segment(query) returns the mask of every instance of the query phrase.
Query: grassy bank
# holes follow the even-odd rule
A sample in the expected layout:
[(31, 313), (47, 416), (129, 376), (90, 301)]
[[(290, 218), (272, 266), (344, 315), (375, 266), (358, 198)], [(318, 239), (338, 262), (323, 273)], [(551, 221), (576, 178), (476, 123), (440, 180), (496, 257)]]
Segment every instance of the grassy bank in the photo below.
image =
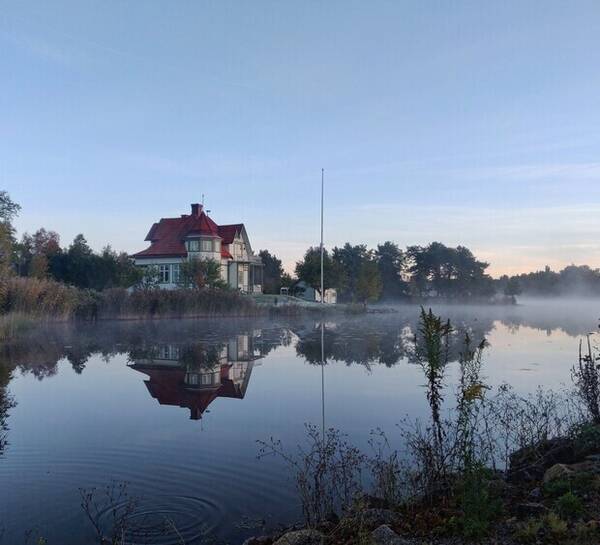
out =
[(217, 317), (246, 317), (276, 315), (293, 315), (309, 312), (347, 310), (341, 306), (334, 308), (328, 305), (326, 309), (317, 303), (310, 304), (294, 298), (285, 298), (274, 296), (251, 296), (227, 289), (196, 289), (184, 288), (173, 290), (150, 289), (128, 290), (121, 288), (112, 288), (101, 291), (85, 290), (54, 281), (29, 278), (10, 277), (0, 280), (0, 339), (11, 337), (34, 323), (45, 320), (57, 321), (84, 320), (88, 321), (117, 319), (122, 320), (166, 318)]
[(24, 327), (31, 320), (67, 321), (72, 320), (170, 318), (201, 316), (253, 316), (267, 313), (268, 309), (255, 303), (251, 298), (234, 291), (213, 289), (200, 290), (190, 289), (166, 290), (153, 289), (149, 290), (128, 290), (120, 288), (107, 289), (102, 291), (84, 290), (54, 281), (28, 278), (11, 277), (0, 281), (0, 314), (2, 318), (1, 328), (8, 333)]

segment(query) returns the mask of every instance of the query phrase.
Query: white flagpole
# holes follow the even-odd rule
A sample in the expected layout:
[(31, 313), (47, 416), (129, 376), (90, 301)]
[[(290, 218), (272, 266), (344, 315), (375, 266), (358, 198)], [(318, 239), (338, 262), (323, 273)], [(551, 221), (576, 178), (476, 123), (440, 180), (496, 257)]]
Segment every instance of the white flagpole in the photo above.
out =
[(323, 235), (324, 211), (323, 213), (324, 205), (324, 170), (322, 167), (321, 192), (321, 240), (320, 244), (321, 262), (320, 276), (321, 286), (321, 303), (324, 304), (324, 242)]

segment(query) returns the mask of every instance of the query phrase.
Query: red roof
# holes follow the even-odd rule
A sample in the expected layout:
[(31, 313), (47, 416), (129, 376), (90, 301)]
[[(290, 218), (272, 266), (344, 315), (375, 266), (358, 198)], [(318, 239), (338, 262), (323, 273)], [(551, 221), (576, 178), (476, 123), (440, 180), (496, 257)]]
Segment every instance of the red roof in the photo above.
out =
[(236, 398), (243, 399), (245, 392), (229, 378), (229, 366), (223, 365), (220, 370), (221, 384), (211, 388), (195, 388), (187, 386), (184, 381), (186, 373), (185, 368), (163, 368), (159, 366), (145, 365), (135, 363), (132, 368), (147, 375), (149, 380), (144, 381), (151, 396), (157, 400), (160, 405), (177, 406), (190, 409), (190, 418), (196, 420), (200, 418), (212, 401), (218, 397)]
[(223, 225), (218, 227), (218, 234), (222, 239), (224, 244), (231, 244), (233, 241), (237, 233), (243, 229), (243, 224), (233, 224), (231, 225)]
[[(157, 223), (153, 224), (145, 239), (151, 243), (148, 248), (133, 255), (132, 257), (187, 257), (185, 242), (186, 237), (193, 236), (203, 236), (220, 237), (225, 245), (231, 243), (235, 235), (243, 226), (243, 224), (219, 226), (203, 212), (201, 205), (192, 205), (192, 214), (182, 216), (178, 218), (163, 218)], [(226, 248), (224, 253), (222, 248), (221, 255), (227, 258), (232, 258)]]

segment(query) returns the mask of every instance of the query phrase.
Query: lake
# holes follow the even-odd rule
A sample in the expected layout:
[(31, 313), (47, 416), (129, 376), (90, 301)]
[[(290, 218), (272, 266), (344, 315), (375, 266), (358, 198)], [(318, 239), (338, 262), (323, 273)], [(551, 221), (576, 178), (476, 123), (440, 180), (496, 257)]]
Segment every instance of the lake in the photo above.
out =
[[(258, 440), (279, 439), (290, 449), (303, 440), (305, 422), (342, 429), (358, 447), (366, 448), (370, 430), (382, 427), (392, 442), (400, 440), (397, 425), (403, 418), (424, 416), (426, 409), (421, 368), (410, 361), (411, 340), (418, 325), (418, 307), (398, 307), (395, 313), (327, 319), (324, 323), (309, 319), (130, 322), (46, 326), (23, 340), (1, 347), (0, 388), (15, 401), (6, 418), (6, 442), (0, 454), (0, 543), (15, 545), (42, 535), (49, 545), (92, 544), (95, 534), (81, 507), (80, 488), (105, 487), (114, 481), (127, 482), (127, 493), (139, 499), (140, 535), (130, 535), (130, 542), (179, 543), (177, 536), (160, 536), (156, 526), (166, 519), (171, 520), (187, 543), (200, 543), (207, 539), (237, 543), (262, 531), (260, 527), (293, 522), (299, 518), (299, 509), (289, 472), (277, 458), (258, 459)], [(525, 302), (515, 307), (433, 307), (460, 331), (469, 330), (476, 341), (484, 337), (490, 342), (484, 358), (485, 383), (494, 386), (508, 381), (521, 393), (532, 391), (539, 385), (555, 389), (568, 382), (581, 336), (597, 329), (600, 305), (594, 301)], [(455, 361), (448, 367), (447, 384), (451, 387), (457, 370)], [(107, 525), (111, 514), (100, 506), (100, 519)], [(451, 353), (454, 360), (460, 348), (458, 334)]]

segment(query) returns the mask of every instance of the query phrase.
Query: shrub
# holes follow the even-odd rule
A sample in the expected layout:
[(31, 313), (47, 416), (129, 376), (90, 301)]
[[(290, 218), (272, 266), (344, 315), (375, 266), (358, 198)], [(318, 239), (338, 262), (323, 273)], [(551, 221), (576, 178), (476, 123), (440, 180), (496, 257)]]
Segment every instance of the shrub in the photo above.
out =
[(543, 522), (538, 519), (530, 519), (526, 521), (518, 524), (515, 529), (514, 536), (519, 543), (526, 543), (524, 544), (536, 543), (539, 534), (543, 527)]
[(308, 525), (313, 526), (325, 520), (338, 510), (348, 510), (354, 499), (362, 490), (361, 477), (365, 462), (365, 457), (359, 450), (348, 444), (344, 435), (337, 430), (331, 428), (321, 433), (315, 425), (306, 424), (307, 446), (298, 446), (297, 453), (289, 453), (284, 450), (280, 441), (272, 439), (268, 442), (258, 441), (260, 448), (259, 457), (275, 455), (281, 458), (294, 474), (296, 487), (300, 497), (303, 514)]
[(463, 535), (469, 539), (477, 539), (486, 536), (489, 532), (493, 521), (501, 514), (502, 502), (492, 494), (490, 483), (490, 472), (481, 466), (466, 472), (463, 476), (458, 490), (459, 494), (459, 503), (462, 513), (460, 521)]
[(578, 395), (583, 401), (588, 411), (591, 420), (596, 424), (600, 424), (600, 356), (592, 348), (590, 335), (587, 335), (586, 340), (587, 353), (582, 353), (582, 342), (580, 339), (579, 350), (579, 358), (578, 365), (574, 366), (572, 370), (572, 375)]
[(561, 517), (565, 519), (571, 519), (576, 518), (583, 513), (583, 503), (581, 499), (571, 492), (567, 492), (558, 498), (555, 502), (555, 506), (556, 510)]

